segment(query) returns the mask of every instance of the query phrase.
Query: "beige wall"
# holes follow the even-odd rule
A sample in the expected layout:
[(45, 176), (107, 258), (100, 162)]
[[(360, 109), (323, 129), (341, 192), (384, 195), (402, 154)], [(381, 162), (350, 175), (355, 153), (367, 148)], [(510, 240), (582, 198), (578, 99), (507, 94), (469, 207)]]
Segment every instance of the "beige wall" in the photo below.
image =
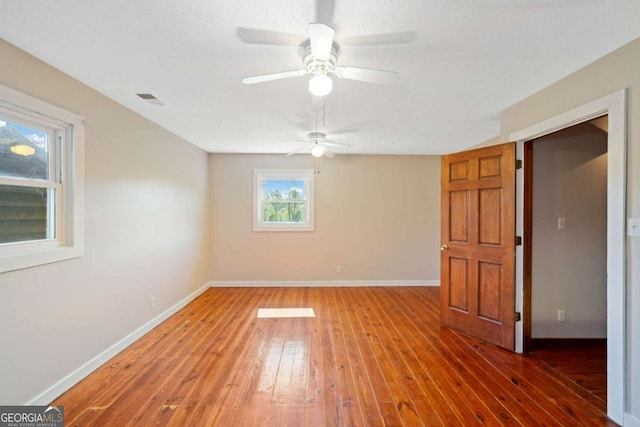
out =
[[(607, 338), (607, 280), (606, 276), (607, 216), (607, 133), (588, 123), (584, 123), (538, 139), (533, 144), (533, 215), (532, 338)], [(558, 217), (566, 218), (565, 230), (558, 230)], [(563, 323), (558, 321), (559, 309), (565, 310), (566, 319)]]
[[(24, 404), (77, 368), (206, 283), (209, 279), (207, 154), (183, 140), (36, 59), (0, 40), (0, 83), (85, 117), (88, 123), (86, 130), (85, 233), (86, 255), (80, 258), (22, 270), (0, 274), (0, 404)], [(151, 295), (156, 297), (157, 307), (151, 311), (149, 301)]]
[[(627, 173), (627, 217), (640, 217), (640, 71), (640, 38), (625, 46), (503, 111), (501, 118), (501, 133), (503, 140), (508, 140), (511, 134), (567, 111), (624, 88), (628, 88), (628, 122)], [(640, 237), (627, 237), (627, 353), (629, 381), (628, 400), (628, 410), (635, 418), (640, 419), (640, 338), (640, 259)]]
[[(440, 158), (435, 156), (371, 156), (341, 155), (319, 161), (320, 172), (315, 179), (315, 232), (252, 232), (252, 174), (254, 168), (315, 168), (312, 156), (254, 155), (215, 155), (209, 158), (212, 199), (212, 250), (211, 278), (216, 281), (270, 281), (439, 280)], [(342, 273), (335, 272), (337, 265), (342, 267)]]

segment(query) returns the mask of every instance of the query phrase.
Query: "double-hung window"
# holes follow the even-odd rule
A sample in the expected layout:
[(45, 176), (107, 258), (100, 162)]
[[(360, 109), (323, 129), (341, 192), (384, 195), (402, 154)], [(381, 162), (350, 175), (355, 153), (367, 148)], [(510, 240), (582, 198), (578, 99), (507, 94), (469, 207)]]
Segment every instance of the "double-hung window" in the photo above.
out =
[(314, 169), (254, 169), (254, 231), (314, 231), (313, 205), (314, 185)]
[(81, 256), (83, 251), (82, 214), (82, 164), (84, 131), (83, 118), (37, 99), (0, 85), (0, 272), (13, 270)]

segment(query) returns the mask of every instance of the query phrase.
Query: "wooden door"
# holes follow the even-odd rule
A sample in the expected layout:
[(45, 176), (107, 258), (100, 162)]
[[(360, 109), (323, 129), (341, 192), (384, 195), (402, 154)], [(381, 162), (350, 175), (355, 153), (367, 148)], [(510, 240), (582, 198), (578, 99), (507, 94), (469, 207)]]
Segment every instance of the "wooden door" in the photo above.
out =
[(514, 352), (515, 329), (515, 142), (450, 155), (442, 157), (442, 167), (441, 278), (441, 321), (442, 325), (481, 339)]

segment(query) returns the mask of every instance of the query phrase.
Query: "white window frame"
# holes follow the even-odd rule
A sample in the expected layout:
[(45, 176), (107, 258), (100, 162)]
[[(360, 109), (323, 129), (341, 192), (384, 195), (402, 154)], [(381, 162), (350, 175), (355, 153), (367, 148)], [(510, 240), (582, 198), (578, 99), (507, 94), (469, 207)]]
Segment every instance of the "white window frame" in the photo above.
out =
[[(296, 231), (314, 231), (314, 179), (315, 175), (313, 169), (254, 169), (253, 178), (253, 188), (254, 192), (253, 203), (253, 230), (261, 232), (268, 231), (283, 231), (287, 232)], [(298, 223), (289, 222), (285, 223), (273, 223), (265, 222), (263, 216), (263, 188), (265, 180), (277, 180), (275, 179), (290, 180), (303, 180), (304, 184), (305, 202), (305, 221)]]
[(43, 188), (54, 188), (56, 193), (55, 213), (51, 213), (55, 219), (56, 236), (49, 235), (47, 239), (21, 242), (15, 242), (0, 244), (0, 273), (61, 261), (82, 256), (84, 252), (84, 145), (85, 121), (82, 117), (58, 107), (0, 84), (0, 111), (3, 116), (12, 117), (24, 123), (32, 123), (41, 128), (48, 128), (56, 138), (51, 143), (54, 154), (49, 158), (56, 163), (50, 166), (50, 171), (54, 174), (54, 178), (47, 181), (18, 180), (0, 176), (0, 185), (12, 185), (31, 186)]

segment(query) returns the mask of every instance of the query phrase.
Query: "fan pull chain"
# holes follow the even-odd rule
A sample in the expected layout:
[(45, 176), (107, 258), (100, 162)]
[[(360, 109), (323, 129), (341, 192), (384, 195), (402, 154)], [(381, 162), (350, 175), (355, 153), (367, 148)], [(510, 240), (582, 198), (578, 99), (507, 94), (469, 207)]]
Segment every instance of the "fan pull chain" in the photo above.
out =
[(322, 124), (323, 128), (326, 128), (325, 118), (326, 116), (326, 96), (324, 96), (323, 99), (323, 119)]

